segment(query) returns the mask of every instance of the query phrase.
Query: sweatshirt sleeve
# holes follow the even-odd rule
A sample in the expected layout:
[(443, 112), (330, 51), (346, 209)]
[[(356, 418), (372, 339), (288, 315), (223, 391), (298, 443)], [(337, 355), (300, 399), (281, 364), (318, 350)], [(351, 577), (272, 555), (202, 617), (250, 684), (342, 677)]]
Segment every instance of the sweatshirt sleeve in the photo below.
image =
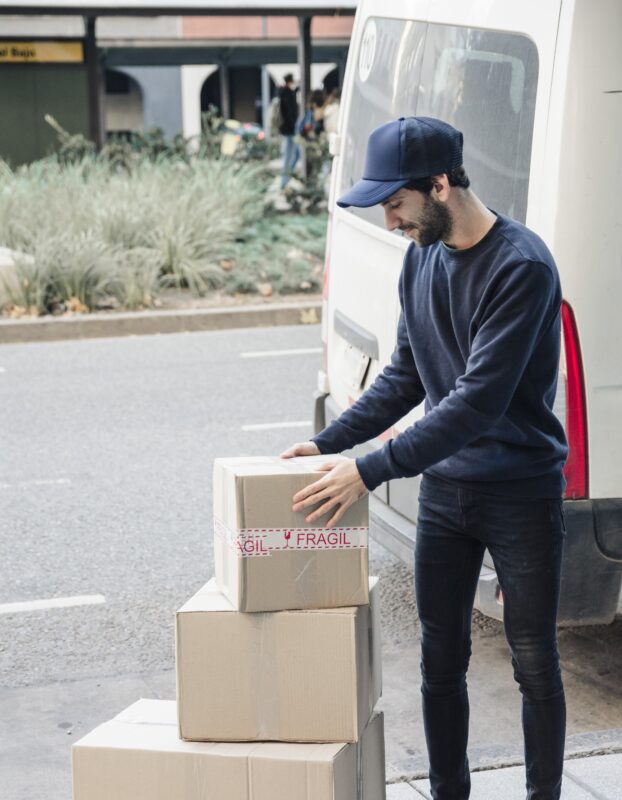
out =
[(539, 262), (525, 261), (508, 267), (501, 276), (481, 318), (472, 343), (464, 374), (457, 379), (454, 389), (421, 419), (376, 451), (356, 459), (361, 478), (370, 491), (389, 479), (415, 476), (434, 464), (447, 458), (486, 433), (505, 413), (540, 338), (550, 325), (558, 322), (559, 302), (556, 280), (550, 267)]
[[(390, 362), (357, 401), (311, 440), (315, 442), (322, 453), (337, 453), (374, 438), (385, 431), (424, 399), (425, 393), (414, 360), (402, 311), (400, 315), (397, 332), (397, 341)], [(400, 289), (400, 303), (403, 296)]]

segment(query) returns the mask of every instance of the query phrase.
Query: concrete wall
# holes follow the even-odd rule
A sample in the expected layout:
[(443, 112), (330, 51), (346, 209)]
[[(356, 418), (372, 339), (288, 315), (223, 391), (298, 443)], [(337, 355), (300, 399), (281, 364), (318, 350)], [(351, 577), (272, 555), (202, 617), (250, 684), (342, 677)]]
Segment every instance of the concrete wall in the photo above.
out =
[[(295, 17), (224, 16), (200, 17), (102, 17), (97, 19), (96, 36), (105, 39), (164, 39), (187, 38), (224, 39), (295, 39), (298, 35), (298, 24)], [(82, 36), (84, 29), (81, 17), (23, 16), (19, 17), (2, 17), (0, 28), (1, 36)], [(318, 16), (312, 19), (311, 36), (316, 39), (349, 39), (352, 31), (353, 16), (334, 17)]]
[(96, 36), (103, 39), (174, 39), (179, 38), (181, 31), (181, 17), (101, 17), (97, 19)]
[[(178, 38), (181, 34), (181, 17), (100, 17), (96, 24), (96, 37), (108, 39), (165, 39)], [(47, 36), (80, 37), (84, 36), (84, 25), (81, 17), (34, 16), (1, 16), (0, 21), (0, 37), (21, 36), (25, 37)]]
[(181, 72), (181, 67), (123, 67), (118, 68), (129, 75), (139, 84), (142, 94), (143, 102), (144, 128), (158, 127), (162, 128), (167, 138), (171, 138), (176, 134), (183, 131)]
[[(144, 115), (142, 91), (140, 86), (129, 74), (130, 84), (130, 90), (127, 94), (113, 93), (106, 94), (104, 105), (105, 121), (105, 132), (128, 131), (141, 131), (144, 126)], [(123, 70), (115, 70), (119, 72), (126, 72)]]
[(213, 65), (190, 65), (181, 67), (181, 80), (183, 127), (183, 133), (186, 138), (198, 136), (201, 130), (201, 89), (206, 79), (217, 70), (219, 66)]
[(33, 16), (1, 16), (0, 21), (0, 37), (43, 37), (47, 36), (84, 37), (84, 25), (81, 17)]
[[(183, 38), (221, 39), (296, 39), (298, 35), (298, 23), (296, 17), (224, 16), (212, 17), (181, 17)], [(352, 34), (353, 16), (334, 17), (326, 16), (317, 16), (312, 19), (311, 38), (332, 39), (330, 38), (349, 39)]]

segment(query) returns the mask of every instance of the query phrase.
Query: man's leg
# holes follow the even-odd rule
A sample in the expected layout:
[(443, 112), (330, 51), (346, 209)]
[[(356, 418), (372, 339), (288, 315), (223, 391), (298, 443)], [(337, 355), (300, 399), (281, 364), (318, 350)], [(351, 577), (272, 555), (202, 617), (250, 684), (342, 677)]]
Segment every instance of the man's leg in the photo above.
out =
[(496, 501), (489, 498), (483, 502), (487, 543), (494, 562), (503, 595), (505, 632), (511, 651), (515, 678), (522, 694), (522, 718), (524, 735), (528, 800), (559, 800), (561, 793), (566, 715), (564, 692), (560, 668), (556, 634), (556, 619), (559, 597), (561, 563), (564, 535), (561, 501), (545, 500), (518, 503), (513, 500)]
[(295, 169), (300, 157), (301, 153), (301, 149), (300, 145), (296, 143), (295, 137), (292, 137), (292, 154), (290, 170), (292, 177)]
[(292, 148), (294, 144), (292, 136), (282, 135), (281, 140), (281, 151), (283, 160), (281, 178), (281, 190), (285, 187), (289, 181), (291, 168), (290, 165), (292, 158)]
[(470, 792), (470, 778), (467, 751), (469, 712), (466, 676), (471, 650), (471, 619), (474, 597), (484, 551), (484, 544), (464, 533), (469, 512), (464, 503), (462, 491), (446, 483), (423, 476), (419, 498), (415, 561), (415, 591), (422, 632), (421, 657), (423, 719), (430, 764), (430, 780), (433, 800), (467, 800)]

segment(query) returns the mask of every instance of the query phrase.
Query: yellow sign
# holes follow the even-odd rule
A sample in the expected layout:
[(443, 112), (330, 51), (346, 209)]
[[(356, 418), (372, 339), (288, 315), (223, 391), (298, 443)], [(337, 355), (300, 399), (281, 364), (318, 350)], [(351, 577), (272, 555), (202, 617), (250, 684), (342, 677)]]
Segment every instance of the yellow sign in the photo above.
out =
[(0, 63), (81, 63), (84, 59), (82, 42), (5, 42), (0, 42)]

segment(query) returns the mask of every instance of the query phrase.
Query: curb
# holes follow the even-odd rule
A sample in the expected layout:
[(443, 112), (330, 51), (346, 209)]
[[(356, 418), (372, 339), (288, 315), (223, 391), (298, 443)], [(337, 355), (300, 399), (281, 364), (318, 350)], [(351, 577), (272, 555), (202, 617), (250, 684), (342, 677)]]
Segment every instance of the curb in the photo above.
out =
[[(622, 729), (609, 729), (570, 735), (566, 736), (564, 760), (566, 762), (581, 758), (622, 753)], [(488, 745), (469, 747), (470, 772), (480, 772), (524, 765), (524, 752), (522, 742), (515, 745)], [(414, 757), (394, 763), (387, 761), (387, 784), (401, 783), (428, 778), (428, 764), (426, 755), (422, 754), (418, 757)]]
[(321, 301), (312, 301), (308, 303), (289, 303), (222, 308), (172, 310), (114, 313), (98, 313), (72, 317), (40, 318), (21, 320), (0, 320), (0, 344), (55, 341), (64, 340), (205, 331), (239, 328), (320, 323), (321, 316)]

